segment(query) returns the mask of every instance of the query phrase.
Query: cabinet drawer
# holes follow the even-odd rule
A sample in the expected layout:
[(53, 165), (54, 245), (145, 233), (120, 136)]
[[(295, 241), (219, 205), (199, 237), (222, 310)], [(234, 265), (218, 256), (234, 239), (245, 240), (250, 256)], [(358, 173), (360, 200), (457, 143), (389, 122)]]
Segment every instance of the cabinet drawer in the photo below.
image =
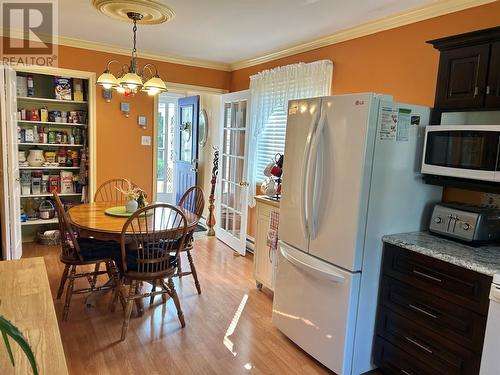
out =
[(377, 320), (377, 334), (414, 357), (426, 363), (437, 370), (442, 373), (453, 375), (470, 375), (479, 373), (479, 364), (480, 356), (464, 348), (452, 341), (445, 338), (438, 333), (431, 330), (425, 329), (419, 325), (385, 308), (380, 308)]
[(486, 315), (489, 303), (489, 291), (492, 280), (491, 277), (472, 271), (420, 254), (386, 243), (385, 246), (383, 270), (385, 274), (429, 292), (442, 298), (481, 314)]
[(427, 328), (435, 331), (442, 336), (455, 342), (477, 353), (481, 352), (484, 336), (486, 322), (486, 318), (461, 307), (453, 304), (443, 299), (385, 276), (382, 279), (381, 304), (395, 312)]
[(424, 362), (411, 356), (402, 350), (391, 344), (382, 338), (378, 336), (375, 339), (374, 362), (383, 372), (384, 374), (393, 375), (447, 375), (446, 373), (442, 373), (430, 367)]

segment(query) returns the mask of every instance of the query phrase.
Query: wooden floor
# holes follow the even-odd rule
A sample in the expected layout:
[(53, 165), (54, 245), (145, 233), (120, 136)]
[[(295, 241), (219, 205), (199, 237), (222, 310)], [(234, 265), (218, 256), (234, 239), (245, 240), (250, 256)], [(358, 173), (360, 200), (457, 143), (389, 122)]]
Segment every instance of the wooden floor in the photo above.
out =
[[(271, 322), (272, 300), (270, 292), (256, 290), (252, 274), (252, 256), (240, 257), (218, 240), (204, 236), (196, 241), (196, 248), (193, 256), (198, 270), (202, 291), (200, 297), (196, 292), (192, 278), (188, 276), (175, 281), (186, 320), (186, 327), (181, 329), (172, 300), (163, 305), (158, 297), (155, 306), (149, 308), (147, 300), (144, 317), (131, 319), (126, 342), (119, 342), (122, 320), (122, 310), (111, 313), (108, 308), (110, 296), (106, 295), (99, 302), (96, 308), (87, 308), (84, 303), (84, 296), (74, 296), (67, 322), (60, 322), (63, 305), (62, 299), (54, 302), (70, 374), (196, 374), (328, 374), (328, 370), (321, 366), (276, 329)], [(26, 243), (23, 250), (24, 257), (43, 256), (47, 267), (52, 293), (55, 297), (62, 269), (58, 259), (59, 248)]]

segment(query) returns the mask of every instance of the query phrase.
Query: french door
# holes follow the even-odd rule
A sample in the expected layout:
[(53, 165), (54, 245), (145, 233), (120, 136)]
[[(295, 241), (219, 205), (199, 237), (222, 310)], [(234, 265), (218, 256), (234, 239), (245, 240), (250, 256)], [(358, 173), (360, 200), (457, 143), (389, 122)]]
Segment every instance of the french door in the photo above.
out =
[(20, 220), (20, 192), (17, 137), (17, 123), (16, 74), (14, 70), (4, 65), (0, 65), (0, 136), (2, 156), (0, 164), (1, 188), (1, 202), (0, 206), (1, 212), (0, 216), (2, 237), (3, 259), (17, 259), (21, 258), (22, 252), (22, 240)]
[(247, 181), (247, 164), (249, 109), (250, 90), (221, 95), (221, 118), (223, 123), (220, 128), (219, 139), (220, 160), (219, 165), (219, 180), (217, 186), (217, 202), (216, 237), (244, 256), (246, 252), (248, 200), (249, 188)]

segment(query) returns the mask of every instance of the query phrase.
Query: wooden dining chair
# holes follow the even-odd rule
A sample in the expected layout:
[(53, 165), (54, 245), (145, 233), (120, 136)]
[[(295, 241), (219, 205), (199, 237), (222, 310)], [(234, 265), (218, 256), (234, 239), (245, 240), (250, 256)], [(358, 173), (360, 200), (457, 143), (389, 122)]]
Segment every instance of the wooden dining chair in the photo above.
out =
[[(63, 293), (66, 282), (68, 282), (66, 293), (65, 303), (63, 311), (63, 321), (67, 320), (71, 299), (73, 294), (79, 294), (114, 288), (118, 283), (119, 274), (114, 262), (108, 255), (120, 252), (119, 244), (109, 241), (101, 241), (93, 239), (77, 238), (69, 218), (57, 193), (54, 190), (53, 195), (57, 212), (61, 242), (61, 251), (60, 260), (65, 266), (60, 282), (59, 288), (57, 294), (57, 299), (60, 299)], [(75, 279), (83, 278), (88, 281), (89, 286), (84, 288), (74, 289), (74, 285)], [(107, 274), (112, 281), (102, 286), (97, 286), (97, 276)], [(96, 264), (104, 263), (106, 266), (106, 270), (95, 272)], [(81, 269), (85, 266), (91, 266), (94, 265), (94, 271), (89, 272)]]
[[(125, 340), (128, 328), (134, 301), (149, 297), (152, 302), (156, 295), (161, 295), (164, 303), (167, 299), (167, 295), (171, 297), (176, 307), (178, 316), (181, 326), (185, 328), (185, 322), (180, 303), (172, 278), (176, 272), (177, 262), (180, 250), (183, 246), (187, 233), (187, 220), (182, 211), (174, 206), (162, 203), (151, 205), (136, 211), (125, 223), (121, 235), (121, 261), (120, 269), (122, 276), (119, 282), (120, 293), (124, 294), (124, 284), (130, 285), (126, 301), (125, 315), (122, 330), (121, 340)], [(154, 285), (150, 293), (143, 293), (141, 289), (143, 281)], [(118, 299), (118, 294), (115, 294), (114, 305)]]
[[(195, 214), (199, 221), (202, 215), (204, 209), (205, 201), (203, 190), (197, 186), (193, 186), (186, 191), (179, 200), (178, 205), (179, 206)], [(194, 229), (189, 232), (186, 238), (185, 245), (181, 250), (181, 252), (186, 252), (190, 267), (190, 271), (182, 271), (181, 257), (179, 258), (177, 270), (177, 276), (180, 278), (191, 274), (193, 276), (198, 294), (201, 294), (201, 288), (191, 253), (194, 247)]]
[(109, 180), (100, 185), (94, 195), (94, 202), (124, 202), (128, 199), (124, 195), (120, 190), (127, 191), (130, 183), (133, 187), (137, 187), (137, 185), (130, 181), (126, 179), (122, 178), (118, 178)]

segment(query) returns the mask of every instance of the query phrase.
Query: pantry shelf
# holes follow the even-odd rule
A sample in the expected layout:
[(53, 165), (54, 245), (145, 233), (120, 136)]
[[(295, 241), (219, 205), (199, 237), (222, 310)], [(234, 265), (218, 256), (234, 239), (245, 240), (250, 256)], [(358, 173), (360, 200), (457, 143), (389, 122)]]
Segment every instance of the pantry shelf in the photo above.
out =
[(21, 167), (18, 169), (23, 170), (78, 170), (81, 168), (79, 167)]
[(83, 127), (87, 126), (87, 124), (73, 123), (53, 122), (49, 121), (39, 121), (21, 120), (17, 120), (18, 124), (37, 125), (42, 125), (62, 127)]
[(84, 146), (85, 145), (79, 144), (54, 144), (36, 143), (18, 143), (19, 146), (31, 146), (50, 147), (65, 147), (80, 148)]
[(58, 219), (56, 218), (52, 218), (54, 219), (49, 219), (43, 220), (45, 219), (30, 220), (25, 222), (21, 222), (21, 226), (39, 225), (56, 224), (58, 223)]
[(37, 97), (30, 97), (18, 96), (17, 99), (18, 101), (33, 102), (45, 102), (49, 103), (68, 104), (79, 104), (86, 105), (88, 101), (84, 101), (64, 100), (47, 98)]
[[(51, 197), (54, 195), (50, 193), (45, 193), (47, 194), (36, 194), (24, 195), (20, 195), (21, 198), (30, 198), (47, 197)], [(83, 194), (81, 193), (59, 193), (58, 195), (62, 197), (67, 196), (80, 196)]]

